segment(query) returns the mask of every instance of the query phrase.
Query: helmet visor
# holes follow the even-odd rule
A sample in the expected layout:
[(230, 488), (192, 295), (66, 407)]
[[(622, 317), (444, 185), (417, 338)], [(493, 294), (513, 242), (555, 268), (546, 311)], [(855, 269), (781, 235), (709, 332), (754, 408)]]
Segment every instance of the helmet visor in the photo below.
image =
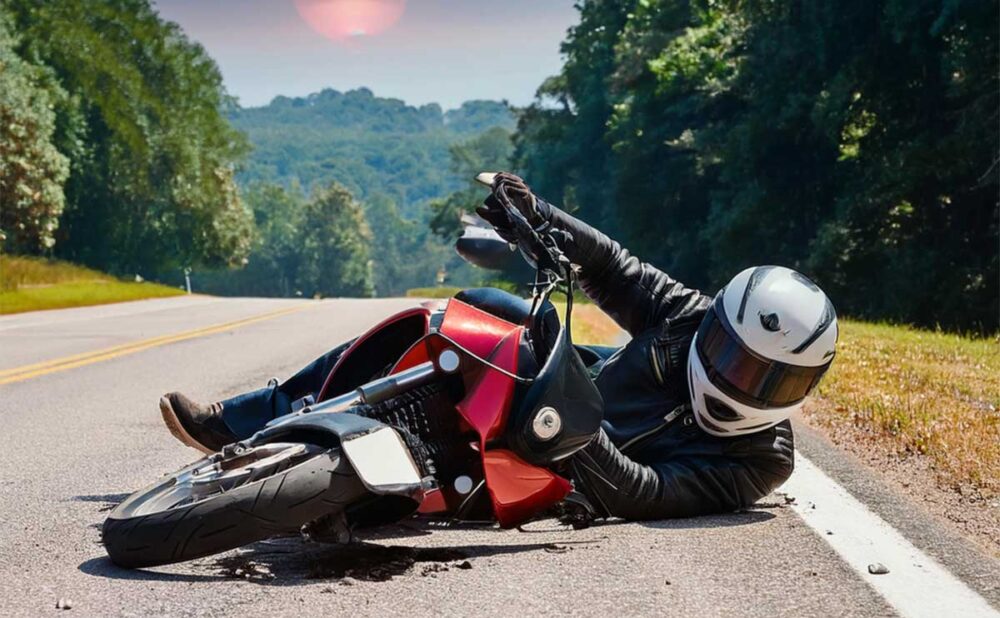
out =
[(803, 400), (818, 382), (829, 367), (832, 357), (823, 365), (814, 367), (803, 367), (766, 359), (749, 350), (738, 337), (725, 316), (720, 297), (709, 309), (698, 331), (696, 350), (711, 382), (725, 394), (738, 402), (757, 408), (779, 408), (791, 406)]

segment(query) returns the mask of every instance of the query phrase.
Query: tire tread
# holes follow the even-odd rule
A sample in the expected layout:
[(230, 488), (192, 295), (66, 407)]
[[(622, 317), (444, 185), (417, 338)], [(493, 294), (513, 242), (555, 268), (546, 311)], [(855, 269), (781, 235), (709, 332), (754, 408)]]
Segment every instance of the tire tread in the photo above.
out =
[[(191, 506), (133, 517), (118, 518), (115, 511), (105, 522), (102, 531), (102, 540), (112, 561), (119, 566), (137, 568), (180, 562), (228, 550), (282, 533), (295, 532), (308, 522), (347, 506), (367, 493), (365, 488), (337, 448), (330, 450), (282, 471), (276, 475), (213, 497)], [(267, 485), (269, 490), (277, 485), (269, 499), (261, 499)], [(316, 479), (319, 475), (328, 480), (317, 490)]]

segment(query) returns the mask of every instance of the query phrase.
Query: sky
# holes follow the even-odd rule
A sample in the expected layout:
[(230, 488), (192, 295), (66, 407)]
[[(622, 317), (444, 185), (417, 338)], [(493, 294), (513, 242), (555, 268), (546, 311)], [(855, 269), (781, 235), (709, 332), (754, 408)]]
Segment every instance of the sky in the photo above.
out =
[(221, 68), (227, 89), (246, 107), (267, 104), (275, 95), (301, 96), (327, 88), (344, 91), (365, 85), (379, 96), (399, 98), (414, 106), (434, 102), (449, 110), (470, 99), (505, 99), (516, 105), (527, 104), (544, 78), (556, 74), (561, 66), (559, 46), (568, 28), (578, 20), (572, 0), (154, 0), (161, 17), (179, 24), (190, 38), (204, 46)]

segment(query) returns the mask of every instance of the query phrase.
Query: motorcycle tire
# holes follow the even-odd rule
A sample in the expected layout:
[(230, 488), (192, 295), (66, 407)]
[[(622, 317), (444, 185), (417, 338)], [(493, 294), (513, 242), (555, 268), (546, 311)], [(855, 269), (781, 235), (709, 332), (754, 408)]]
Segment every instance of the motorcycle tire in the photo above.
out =
[(134, 494), (112, 511), (103, 526), (102, 541), (112, 561), (121, 567), (138, 568), (175, 563), (222, 552), (274, 536), (298, 532), (302, 526), (323, 516), (340, 511), (365, 495), (366, 490), (339, 448), (322, 448), (299, 444), (271, 445), (254, 448), (295, 448), (308, 450), (299, 460), (290, 459), (270, 470), (259, 469), (245, 478), (243, 483), (171, 504), (171, 490), (178, 494), (182, 479), (189, 483), (203, 470), (212, 470), (212, 458), (203, 459)]

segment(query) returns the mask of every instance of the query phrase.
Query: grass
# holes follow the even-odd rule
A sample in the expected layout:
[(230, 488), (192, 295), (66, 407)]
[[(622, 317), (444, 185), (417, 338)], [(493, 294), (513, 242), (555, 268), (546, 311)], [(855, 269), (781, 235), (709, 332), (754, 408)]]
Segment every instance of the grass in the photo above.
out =
[[(610, 345), (620, 344), (625, 338), (625, 332), (594, 304), (574, 302), (572, 318), (572, 337), (575, 344)], [(561, 320), (564, 315), (565, 304), (555, 302)]]
[(62, 261), (28, 257), (0, 255), (0, 314), (10, 314), (38, 310), (85, 306), (178, 295), (184, 292), (178, 289), (153, 283), (123, 281), (104, 273)]
[(457, 287), (427, 287), (423, 288), (414, 288), (407, 290), (405, 297), (433, 299), (443, 299), (450, 298), (460, 292), (463, 288)]
[(854, 438), (903, 457), (928, 457), (939, 476), (939, 484), (954, 490), (973, 489), (988, 498), (1000, 495), (1000, 341), (996, 338), (973, 338), (896, 326), (842, 320), (837, 356), (810, 409), (810, 417), (833, 431), (849, 429)]

